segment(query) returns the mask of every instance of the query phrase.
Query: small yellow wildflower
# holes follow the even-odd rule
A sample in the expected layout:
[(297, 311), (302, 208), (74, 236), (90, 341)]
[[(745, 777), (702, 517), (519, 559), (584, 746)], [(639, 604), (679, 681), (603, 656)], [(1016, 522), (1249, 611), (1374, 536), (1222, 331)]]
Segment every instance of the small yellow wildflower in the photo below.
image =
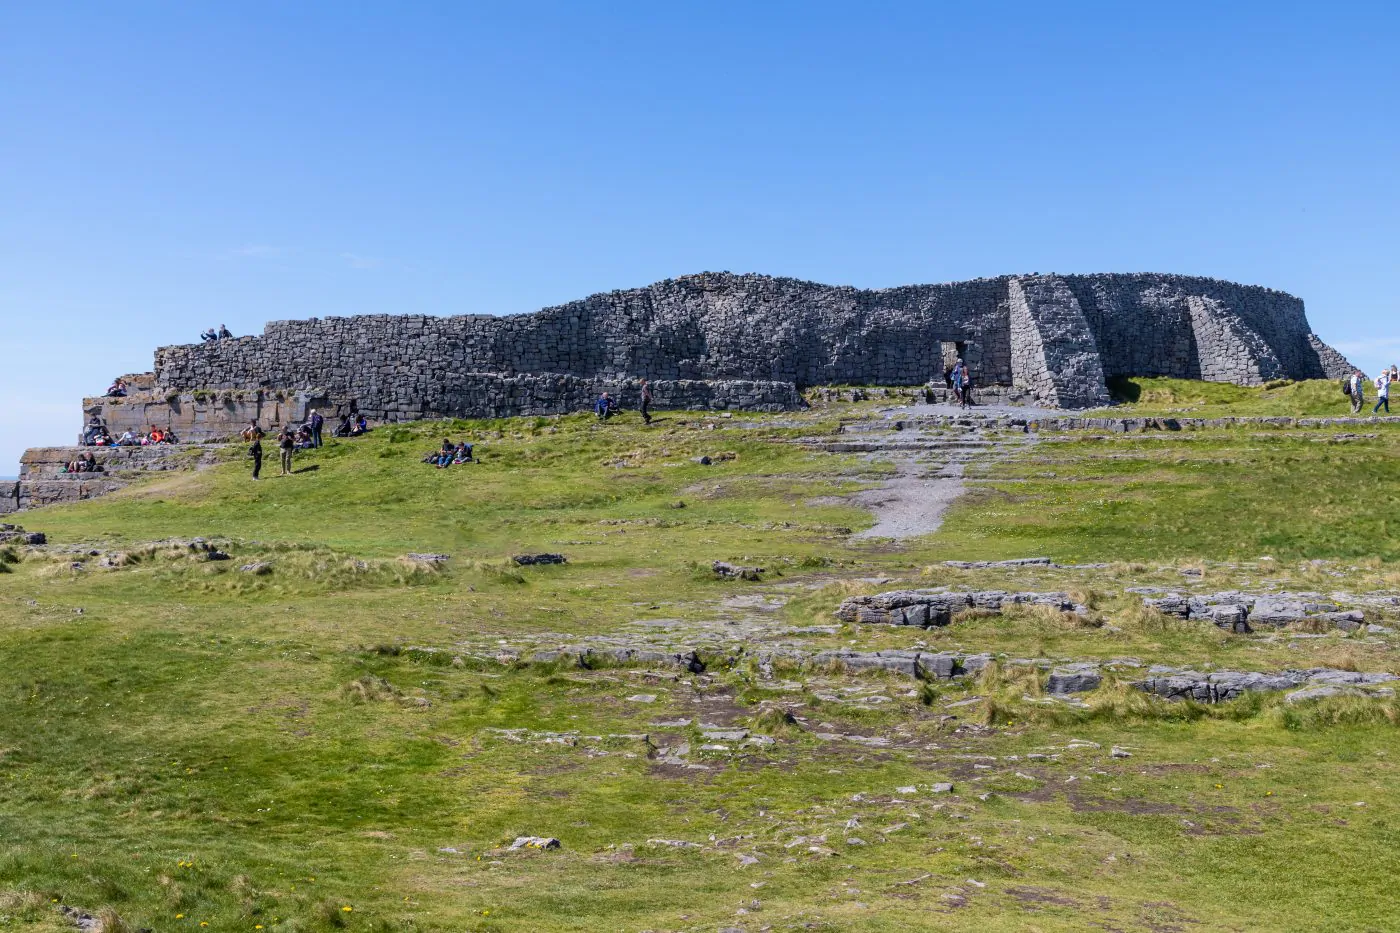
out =
[(343, 912), (350, 912), (354, 909), (350, 906), (344, 906), (341, 908)]
[(178, 913), (175, 918), (178, 920), (179, 919), (183, 919), (185, 915), (182, 913)]

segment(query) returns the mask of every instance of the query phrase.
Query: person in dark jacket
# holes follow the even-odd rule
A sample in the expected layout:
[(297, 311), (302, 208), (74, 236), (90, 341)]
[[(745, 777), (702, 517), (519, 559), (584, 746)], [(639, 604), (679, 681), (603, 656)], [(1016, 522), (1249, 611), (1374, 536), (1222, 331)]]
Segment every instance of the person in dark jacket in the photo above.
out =
[(288, 426), (283, 426), (277, 438), (281, 461), (281, 475), (292, 475), (293, 452), (295, 448), (296, 440), (294, 435)]
[(259, 480), (263, 457), (263, 451), (261, 443), (264, 433), (255, 421), (251, 421), (248, 427), (243, 433), (244, 440), (250, 443), (247, 455), (253, 460), (252, 477), (254, 481)]
[(322, 433), (325, 419), (316, 409), (312, 409), (306, 425), (309, 430), (311, 442), (313, 447), (318, 448), (322, 447)]
[(219, 340), (228, 339), (232, 339), (233, 336), (226, 326), (221, 324), (217, 335)]

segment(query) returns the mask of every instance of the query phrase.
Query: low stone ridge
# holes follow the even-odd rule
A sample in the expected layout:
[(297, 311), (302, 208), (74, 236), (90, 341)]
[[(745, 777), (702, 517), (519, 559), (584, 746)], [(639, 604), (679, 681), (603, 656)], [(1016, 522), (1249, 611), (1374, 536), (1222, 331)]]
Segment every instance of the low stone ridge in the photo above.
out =
[[(1270, 672), (1228, 671), (1204, 672), (1155, 664), (1142, 673), (1143, 663), (1135, 658), (1118, 658), (1105, 661), (1057, 661), (1045, 658), (1005, 658), (986, 653), (890, 649), (873, 651), (838, 649), (815, 651), (778, 647), (745, 652), (742, 648), (704, 662), (693, 648), (660, 650), (649, 647), (567, 647), (536, 651), (524, 660), (533, 664), (565, 664), (585, 669), (618, 665), (643, 665), (700, 674), (713, 667), (732, 667), (750, 658), (765, 676), (772, 676), (779, 667), (798, 669), (833, 669), (848, 673), (888, 673), (917, 680), (949, 680), (978, 674), (994, 661), (1011, 668), (1035, 668), (1045, 672), (1045, 693), (1061, 699), (1101, 688), (1106, 670), (1120, 676), (1129, 687), (1167, 699), (1212, 703), (1232, 701), (1251, 691), (1291, 691), (1289, 702), (1346, 694), (1375, 698), (1390, 698), (1400, 675), (1384, 672), (1358, 672), (1327, 668), (1316, 668)], [(521, 659), (512, 653), (489, 659), (501, 663), (514, 663)]]
[(1186, 595), (1175, 593), (1144, 599), (1144, 605), (1170, 616), (1184, 619), (1209, 621), (1225, 629), (1239, 633), (1250, 633), (1254, 626), (1281, 626), (1309, 619), (1319, 619), (1349, 632), (1366, 624), (1364, 609), (1345, 609), (1336, 602), (1314, 593), (1257, 595), (1233, 591), (1212, 594)]
[(1322, 668), (1284, 671), (1275, 673), (1220, 671), (1206, 673), (1154, 665), (1146, 678), (1132, 685), (1138, 689), (1169, 699), (1188, 699), (1203, 703), (1218, 703), (1236, 699), (1251, 691), (1279, 691), (1307, 687), (1348, 688), (1379, 688), (1367, 691), (1369, 695), (1385, 697), (1394, 695), (1393, 688), (1377, 686), (1400, 680), (1400, 676), (1388, 673), (1365, 673)]
[(704, 672), (706, 666), (694, 649), (684, 648), (667, 651), (659, 650), (649, 647), (601, 647), (584, 646), (538, 650), (525, 659), (532, 664), (560, 664), (587, 669), (618, 665), (644, 664), (667, 668), (675, 668), (694, 673)]
[(46, 533), (40, 532), (29, 532), (22, 527), (14, 524), (0, 523), (0, 544), (15, 542), (33, 546), (43, 545), (47, 543)]
[(567, 559), (564, 555), (555, 553), (543, 553), (534, 555), (517, 555), (512, 558), (515, 563), (522, 566), (543, 565), (559, 565), (567, 563)]
[(1088, 608), (1076, 603), (1065, 593), (1015, 592), (997, 591), (949, 592), (938, 590), (897, 590), (877, 594), (847, 597), (836, 610), (836, 616), (844, 622), (932, 627), (949, 625), (955, 613), (971, 609), (999, 612), (1007, 605), (1037, 605), (1087, 616)]
[(761, 567), (741, 566), (718, 560), (712, 563), (712, 571), (716, 577), (724, 579), (738, 579), (750, 581), (761, 581), (765, 569)]

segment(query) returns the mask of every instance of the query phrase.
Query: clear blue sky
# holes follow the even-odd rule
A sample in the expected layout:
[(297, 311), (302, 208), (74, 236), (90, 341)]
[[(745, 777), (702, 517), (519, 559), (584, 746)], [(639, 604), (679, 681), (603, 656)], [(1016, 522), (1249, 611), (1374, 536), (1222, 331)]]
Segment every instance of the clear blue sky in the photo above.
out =
[(1395, 261), (1400, 242), (1400, 11), (1384, 3), (463, 3), (127, 3), (8, 3), (0, 9), (0, 473), (10, 473), (23, 446), (68, 441), (79, 426), (79, 397), (100, 392), (115, 373), (149, 370), (155, 345), (192, 341), (209, 324), (257, 333), (269, 319), (373, 312), (512, 313), (699, 270), (754, 271), (871, 287), (1019, 272), (1171, 271), (1266, 284), (1304, 297), (1315, 330), (1369, 367), (1400, 359)]

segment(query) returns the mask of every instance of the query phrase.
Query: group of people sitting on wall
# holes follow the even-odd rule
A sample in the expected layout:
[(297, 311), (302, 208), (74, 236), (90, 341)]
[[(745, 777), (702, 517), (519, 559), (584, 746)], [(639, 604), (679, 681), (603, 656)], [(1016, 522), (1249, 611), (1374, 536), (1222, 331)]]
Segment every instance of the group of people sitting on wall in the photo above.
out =
[(106, 393), (107, 397), (124, 397), (128, 395), (129, 387), (123, 378), (117, 377), (109, 387)]
[(208, 330), (201, 333), (200, 335), (202, 342), (211, 342), (233, 338), (232, 334), (225, 325), (222, 325), (216, 330), (211, 326)]
[(78, 456), (75, 460), (67, 462), (58, 472), (62, 473), (81, 473), (104, 472), (103, 465), (98, 462), (92, 453), (90, 452)]
[(437, 450), (430, 453), (423, 458), (422, 462), (442, 468), (474, 462), (474, 445), (466, 441), (454, 445), (450, 439), (444, 439), (442, 446)]
[(115, 438), (101, 419), (94, 417), (85, 428), (80, 438), (80, 445), (85, 446), (146, 446), (177, 443), (178, 440), (172, 431), (152, 426), (148, 432), (138, 434), (128, 429)]

